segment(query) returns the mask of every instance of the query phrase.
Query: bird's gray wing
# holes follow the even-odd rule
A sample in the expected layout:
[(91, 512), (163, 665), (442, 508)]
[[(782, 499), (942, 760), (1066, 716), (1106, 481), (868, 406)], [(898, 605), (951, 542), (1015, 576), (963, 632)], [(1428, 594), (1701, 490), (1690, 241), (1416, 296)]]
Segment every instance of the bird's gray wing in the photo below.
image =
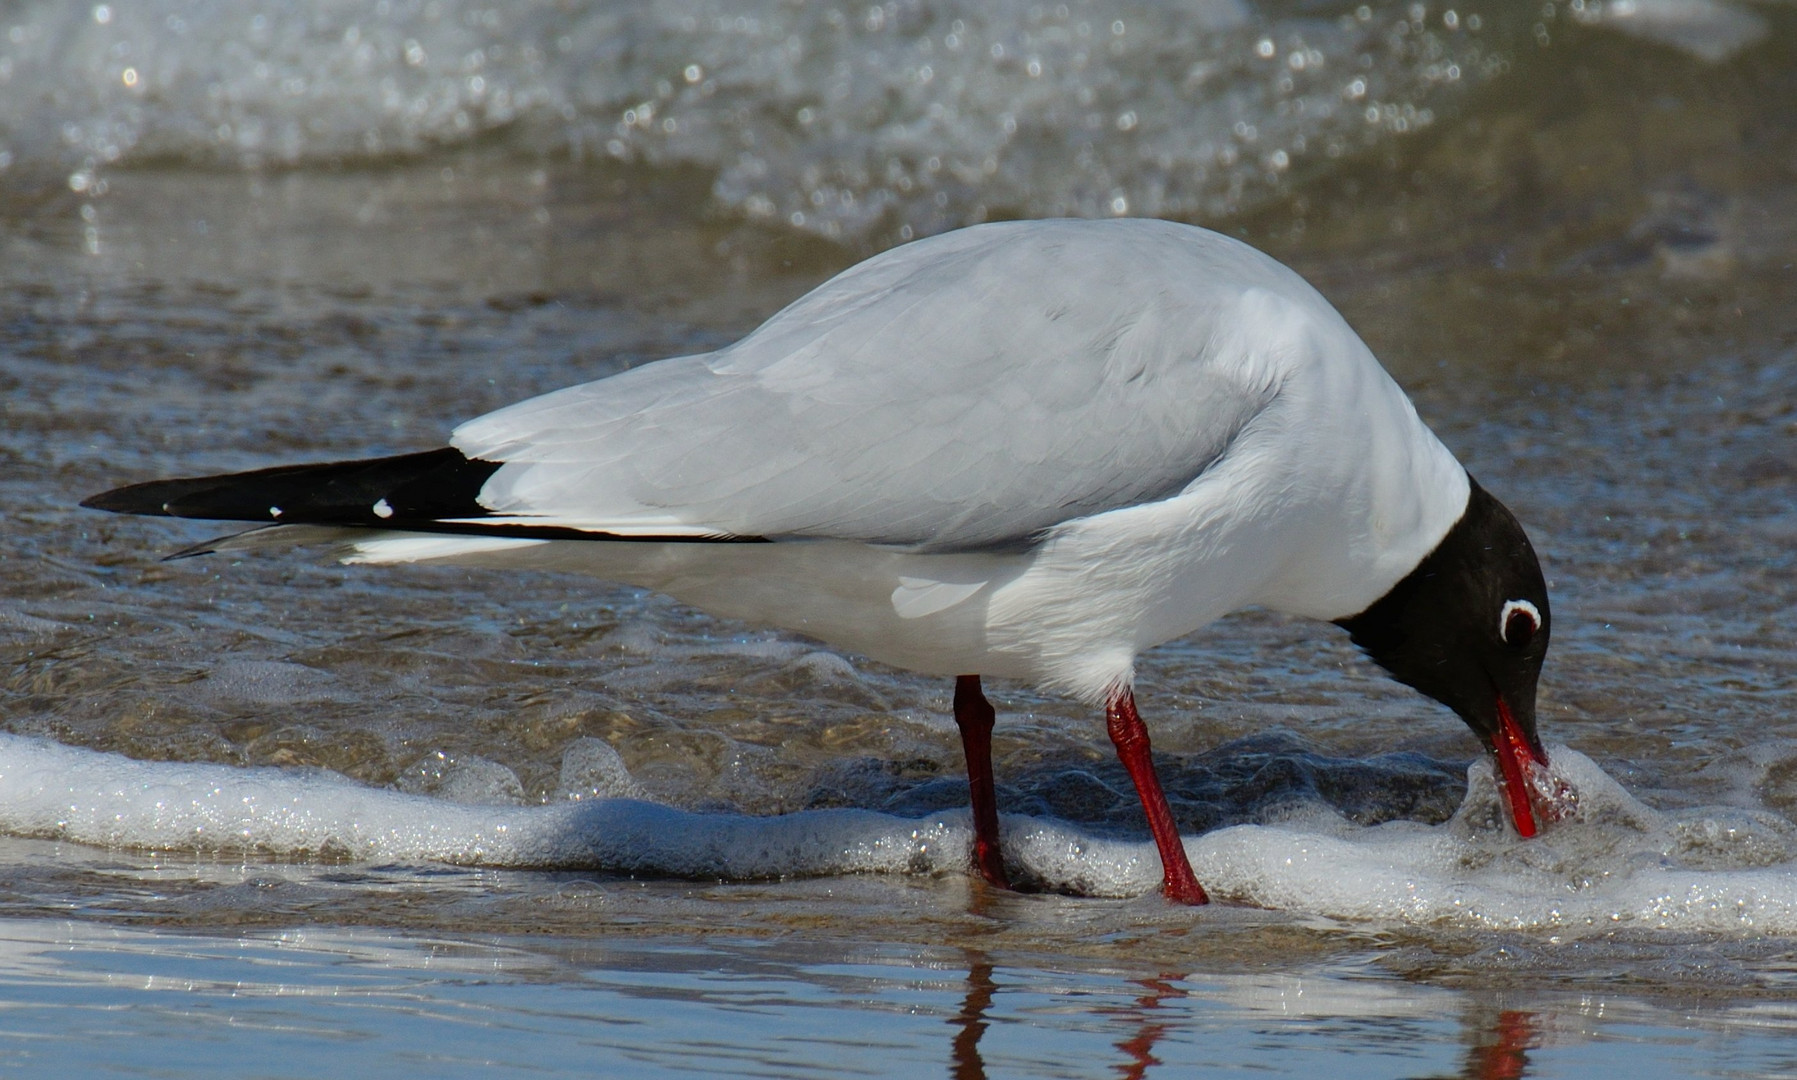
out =
[(710, 354), (665, 360), (508, 407), (462, 425), (451, 440), (467, 456), (505, 463), (481, 490), (481, 503), (522, 520), (610, 531), (839, 538), (941, 551), (1023, 543), (1064, 521), (1173, 495), (1198, 476), (1277, 390), (1239, 301), (1252, 289), (1311, 292), (1294, 274), (1244, 245), (1201, 229), (1146, 222), (1019, 222), (973, 228), (892, 250), (824, 283), (737, 344)]

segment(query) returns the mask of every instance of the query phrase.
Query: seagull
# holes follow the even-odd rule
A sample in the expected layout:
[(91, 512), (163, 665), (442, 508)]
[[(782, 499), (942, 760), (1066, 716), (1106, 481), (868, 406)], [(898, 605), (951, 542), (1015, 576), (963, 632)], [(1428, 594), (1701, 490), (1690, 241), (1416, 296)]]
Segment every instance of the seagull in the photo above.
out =
[(974, 822), (973, 870), (1007, 889), (990, 752), (995, 715), (981, 676), (1021, 680), (1104, 709), (1110, 738), (1138, 793), (1163, 865), (1163, 893), (1176, 903), (1206, 903), (1157, 775), (1132, 689), (1139, 655), (1241, 608), (1262, 607), (1339, 625), (1389, 675), (1452, 709), (1486, 747), (1517, 834), (1534, 836), (1551, 782), (1536, 725), (1537, 682), (1549, 641), (1549, 599), (1536, 556), (1519, 521), (1457, 462), (1341, 315), (1297, 273), (1243, 242), (1197, 227), (1149, 219), (991, 222), (908, 243), (856, 264), (797, 300), (740, 341), (709, 353), (668, 358), (502, 408), (456, 427), (445, 449), (129, 485), (83, 502), (105, 511), (259, 523), (258, 528), (177, 553), (195, 554), (285, 540), (333, 542), (348, 564), (427, 562), (572, 571), (658, 591), (718, 616), (785, 629), (905, 669), (952, 678)]

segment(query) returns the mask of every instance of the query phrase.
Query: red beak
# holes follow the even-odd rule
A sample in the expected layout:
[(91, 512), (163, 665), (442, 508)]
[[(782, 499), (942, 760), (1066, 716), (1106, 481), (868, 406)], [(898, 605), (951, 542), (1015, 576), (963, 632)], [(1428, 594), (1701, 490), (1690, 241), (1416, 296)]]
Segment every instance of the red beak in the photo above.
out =
[(1548, 763), (1544, 754), (1538, 753), (1522, 733), (1505, 701), (1500, 695), (1497, 700), (1498, 726), (1493, 738), (1502, 780), (1501, 786), (1518, 834), (1524, 838), (1534, 837), (1538, 831), (1533, 803), (1537, 787), (1531, 775), (1536, 768), (1546, 769)]

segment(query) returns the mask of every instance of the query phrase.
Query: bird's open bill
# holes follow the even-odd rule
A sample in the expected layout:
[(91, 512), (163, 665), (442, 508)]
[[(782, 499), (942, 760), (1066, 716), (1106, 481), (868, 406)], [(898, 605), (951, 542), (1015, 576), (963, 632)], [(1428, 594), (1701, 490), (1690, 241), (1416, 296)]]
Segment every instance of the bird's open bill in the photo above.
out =
[(1540, 831), (1538, 821), (1551, 824), (1566, 819), (1576, 802), (1576, 796), (1568, 784), (1549, 773), (1547, 756), (1526, 738), (1502, 696), (1497, 699), (1498, 726), (1492, 738), (1499, 770), (1500, 788), (1518, 834), (1525, 838), (1533, 837)]

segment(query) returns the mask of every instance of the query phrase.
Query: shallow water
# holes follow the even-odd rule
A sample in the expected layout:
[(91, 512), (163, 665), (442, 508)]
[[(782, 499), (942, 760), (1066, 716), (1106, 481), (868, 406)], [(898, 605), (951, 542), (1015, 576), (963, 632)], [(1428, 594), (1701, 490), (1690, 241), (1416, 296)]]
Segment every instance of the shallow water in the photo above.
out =
[(366, 1075), (717, 1075), (793, 1077), (863, 1075), (1038, 1076), (1263, 1074), (1270, 1058), (1295, 1075), (1576, 1077), (1623, 1066), (1646, 1075), (1780, 1075), (1792, 1065), (1789, 1005), (1651, 1004), (1624, 997), (1545, 990), (1467, 995), (1389, 977), (1352, 960), (1318, 959), (1281, 972), (1206, 972), (977, 947), (719, 938), (671, 941), (617, 935), (579, 938), (445, 937), (350, 929), (305, 929), (221, 937), (44, 921), (5, 923), (0, 993), (13, 1020), (0, 1052), (13, 1069), (57, 1059), (92, 1075), (132, 1074), (131, 1059), (175, 1058), (182, 1076), (314, 1076), (353, 1056), (379, 1063)]
[[(0, 22), (0, 684), (0, 933), (8, 1067), (196, 1075), (311, 1075), (350, 1052), (370, 1075), (450, 1071), (487, 1058), (544, 1071), (831, 1073), (1091, 1076), (1339, 1069), (1346, 1075), (1788, 1075), (1797, 878), (1797, 271), (1797, 13), (1787, 5), (1585, 3), (1536, 20), (1403, 5), (1221, 7), (1180, 25), (1174, 7), (879, 8), (844, 28), (786, 13), (661, 10), (658, 22), (596, 6), (486, 16), (454, 5), (308, 8), (306, 34), (195, 4), (76, 10), (25, 4)], [(209, 527), (78, 511), (79, 497), (131, 480), (435, 447), (455, 421), (533, 393), (731, 339), (826, 275), (900, 236), (993, 216), (1106, 211), (1119, 190), (1126, 210), (1172, 212), (1246, 238), (1296, 265), (1345, 311), (1457, 455), (1527, 523), (1551, 580), (1557, 626), (1541, 700), (1543, 734), (1588, 795), (1579, 818), (1527, 845), (1506, 833), (1473, 739), (1450, 715), (1379, 676), (1334, 629), (1250, 611), (1145, 657), (1138, 691), (1191, 855), (1223, 904), (1195, 913), (1161, 905), (1135, 799), (1095, 716), (1021, 686), (992, 686), (1009, 857), (1054, 894), (996, 895), (965, 878), (965, 788), (945, 685), (591, 580), (429, 568), (343, 569), (297, 552), (159, 562)], [(813, 101), (768, 60), (769, 42), (796, 41), (818, 72), (850, 65), (850, 95)], [(1354, 77), (1385, 104), (1340, 140)], [(641, 44), (628, 63), (582, 60), (620, 40)], [(991, 52), (1033, 46), (1046, 71)]]

